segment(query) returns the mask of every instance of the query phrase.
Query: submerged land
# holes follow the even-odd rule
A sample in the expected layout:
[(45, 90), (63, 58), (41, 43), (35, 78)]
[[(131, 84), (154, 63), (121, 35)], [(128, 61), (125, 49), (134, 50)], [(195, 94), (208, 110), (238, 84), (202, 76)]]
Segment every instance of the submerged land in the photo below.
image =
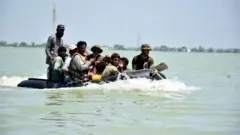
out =
[[(229, 48), (225, 49), (221, 48), (215, 48), (209, 47), (211, 48), (206, 48), (200, 45), (197, 47), (189, 48), (185, 46), (177, 47), (169, 47), (166, 45), (158, 45), (160, 46), (156, 46), (152, 47), (152, 50), (155, 51), (172, 52), (195, 52), (202, 53), (200, 52), (217, 53), (240, 53), (240, 49), (238, 48)], [(0, 41), (0, 47), (20, 47), (37, 48), (41, 48), (45, 46), (46, 44), (47, 43), (42, 43), (38, 44), (33, 42), (29, 43), (24, 42), (16, 43), (18, 42), (12, 43), (8, 43), (5, 41)], [(103, 48), (106, 48), (110, 50), (124, 50), (129, 51), (127, 50), (139, 51), (140, 49), (140, 44), (139, 47), (125, 47), (125, 45), (116, 44), (114, 45), (102, 45)]]

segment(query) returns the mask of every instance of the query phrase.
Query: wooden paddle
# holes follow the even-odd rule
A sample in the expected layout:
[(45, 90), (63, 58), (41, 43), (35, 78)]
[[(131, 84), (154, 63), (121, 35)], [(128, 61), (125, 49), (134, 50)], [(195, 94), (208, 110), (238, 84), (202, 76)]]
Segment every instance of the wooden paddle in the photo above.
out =
[(153, 66), (150, 68), (154, 70), (155, 69), (159, 72), (161, 72), (169, 68), (168, 67), (165, 63), (161, 63), (155, 66)]

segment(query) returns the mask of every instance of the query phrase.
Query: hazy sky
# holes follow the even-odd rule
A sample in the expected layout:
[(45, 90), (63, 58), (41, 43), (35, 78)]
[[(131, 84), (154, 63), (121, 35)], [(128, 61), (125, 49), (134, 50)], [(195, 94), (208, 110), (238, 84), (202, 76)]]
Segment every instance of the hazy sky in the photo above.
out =
[[(57, 23), (65, 24), (66, 28), (64, 39), (67, 44), (75, 43), (80, 40), (86, 40), (90, 46), (93, 44), (107, 44), (112, 45), (117, 43), (129, 46), (136, 46), (138, 33), (140, 33), (140, 43), (148, 43), (153, 46), (164, 44), (171, 46), (178, 46), (185, 45), (191, 47), (201, 45), (208, 47), (212, 46), (216, 48), (221, 47), (225, 48), (230, 47), (240, 47), (240, 14), (240, 4), (239, 0), (55, 0), (57, 11)], [(5, 40), (9, 42), (19, 42), (24, 41), (29, 42), (33, 41), (39, 43), (46, 42), (47, 38), (52, 32), (52, 14), (53, 0), (0, 0), (0, 40)]]

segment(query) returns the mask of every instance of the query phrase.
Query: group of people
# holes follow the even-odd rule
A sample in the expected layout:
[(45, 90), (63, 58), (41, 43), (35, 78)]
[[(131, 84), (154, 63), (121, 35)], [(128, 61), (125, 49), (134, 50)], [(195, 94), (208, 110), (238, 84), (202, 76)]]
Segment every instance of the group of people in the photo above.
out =
[[(101, 54), (103, 51), (100, 45), (94, 45), (91, 49), (92, 53), (90, 54), (86, 51), (87, 43), (84, 41), (80, 41), (76, 44), (68, 45), (66, 48), (63, 44), (62, 38), (65, 30), (65, 25), (59, 24), (56, 29), (55, 35), (49, 36), (45, 49), (46, 55), (46, 64), (48, 64), (48, 80), (54, 82), (64, 84), (70, 80), (77, 83), (84, 82), (91, 80), (101, 80), (101, 79), (116, 75), (130, 69), (128, 67), (129, 60), (125, 57), (121, 57), (118, 53), (114, 53), (110, 55), (102, 56)], [(151, 68), (154, 64), (153, 58), (149, 56), (149, 52), (151, 49), (148, 44), (143, 44), (141, 47), (141, 54), (135, 56), (132, 60), (132, 70), (140, 70), (146, 68)], [(69, 50), (69, 54), (68, 56), (67, 50)]]

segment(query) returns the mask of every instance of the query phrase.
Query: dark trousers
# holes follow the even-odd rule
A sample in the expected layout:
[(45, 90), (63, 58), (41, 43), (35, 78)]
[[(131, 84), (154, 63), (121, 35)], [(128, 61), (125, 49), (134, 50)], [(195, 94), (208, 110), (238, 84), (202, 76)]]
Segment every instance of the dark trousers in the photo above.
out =
[(52, 64), (49, 64), (47, 71), (47, 77), (48, 81), (51, 81), (52, 80), (52, 76), (53, 66)]

